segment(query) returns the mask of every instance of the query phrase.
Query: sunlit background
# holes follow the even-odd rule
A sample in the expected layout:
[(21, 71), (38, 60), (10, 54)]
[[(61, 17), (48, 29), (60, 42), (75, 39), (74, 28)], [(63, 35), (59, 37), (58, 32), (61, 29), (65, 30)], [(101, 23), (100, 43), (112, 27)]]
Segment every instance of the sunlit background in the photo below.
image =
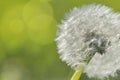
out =
[[(0, 0), (0, 80), (69, 80), (72, 75), (74, 71), (59, 59), (59, 55), (57, 54), (57, 50), (56, 45), (54, 41), (56, 35), (56, 31), (57, 29), (56, 25), (60, 23), (61, 19), (64, 17), (65, 13), (69, 11), (71, 9), (76, 6), (80, 6), (85, 4), (94, 3), (100, 3), (111, 7), (116, 11), (120, 11), (120, 0)], [(84, 74), (81, 80), (88, 80), (86, 76)], [(119, 77), (114, 79), (112, 78), (109, 80), (119, 80), (120, 78)], [(90, 79), (93, 80), (95, 79)]]

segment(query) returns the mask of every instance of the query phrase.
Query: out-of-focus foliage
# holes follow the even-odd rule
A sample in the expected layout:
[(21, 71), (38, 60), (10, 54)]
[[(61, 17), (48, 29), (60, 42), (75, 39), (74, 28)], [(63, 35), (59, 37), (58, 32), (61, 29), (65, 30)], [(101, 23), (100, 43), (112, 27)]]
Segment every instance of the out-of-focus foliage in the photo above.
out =
[[(74, 7), (77, 6), (77, 7), (85, 4), (94, 3), (98, 3), (105, 4), (105, 5), (113, 7), (115, 11), (120, 11), (120, 4), (119, 6), (120, 1), (118, 0), (0, 0), (0, 80), (69, 80), (73, 72), (70, 68), (71, 67), (67, 67), (65, 63), (61, 62), (57, 53), (56, 46), (55, 42), (54, 41), (56, 35), (56, 31), (57, 27), (56, 26), (61, 20), (64, 16), (66, 12), (67, 12)], [(85, 79), (88, 80), (87, 76), (83, 75), (82, 79), (81, 80)], [(109, 80), (120, 80), (116, 78), (112, 79), (112, 78)]]

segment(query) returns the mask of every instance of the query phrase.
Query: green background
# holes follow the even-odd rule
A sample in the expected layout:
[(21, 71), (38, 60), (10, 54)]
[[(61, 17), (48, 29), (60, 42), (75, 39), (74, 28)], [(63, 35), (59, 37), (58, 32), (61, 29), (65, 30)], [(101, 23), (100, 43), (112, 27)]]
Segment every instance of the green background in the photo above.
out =
[[(0, 0), (0, 80), (69, 80), (72, 75), (74, 71), (59, 59), (59, 55), (57, 54), (57, 50), (56, 45), (54, 41), (56, 36), (56, 32), (57, 28), (56, 25), (60, 23), (61, 19), (64, 17), (65, 13), (69, 11), (74, 7), (80, 6), (85, 4), (96, 3), (103, 4), (111, 7), (116, 11), (120, 11), (120, 0)], [(81, 80), (99, 80), (95, 78), (88, 79), (88, 78), (84, 73), (81, 78)], [(120, 80), (119, 76), (112, 78), (111, 75), (109, 79), (105, 78), (105, 80)], [(119, 75), (119, 70), (118, 73)]]

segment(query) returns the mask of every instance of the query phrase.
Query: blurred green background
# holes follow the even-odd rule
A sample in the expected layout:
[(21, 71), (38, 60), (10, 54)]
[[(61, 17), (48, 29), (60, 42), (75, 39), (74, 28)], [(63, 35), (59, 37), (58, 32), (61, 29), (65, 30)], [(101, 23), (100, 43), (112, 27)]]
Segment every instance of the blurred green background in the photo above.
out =
[[(59, 55), (57, 53), (57, 49), (54, 40), (56, 36), (56, 32), (57, 28), (56, 25), (60, 23), (61, 19), (64, 17), (65, 13), (72, 9), (73, 7), (91, 3), (98, 3), (106, 5), (111, 7), (116, 11), (120, 11), (120, 0), (0, 0), (0, 80), (69, 80), (72, 75), (74, 71), (59, 59)], [(96, 79), (88, 79), (86, 75), (82, 74), (81, 80), (98, 80)], [(113, 78), (107, 79), (105, 80), (120, 80), (119, 75), (117, 78)]]

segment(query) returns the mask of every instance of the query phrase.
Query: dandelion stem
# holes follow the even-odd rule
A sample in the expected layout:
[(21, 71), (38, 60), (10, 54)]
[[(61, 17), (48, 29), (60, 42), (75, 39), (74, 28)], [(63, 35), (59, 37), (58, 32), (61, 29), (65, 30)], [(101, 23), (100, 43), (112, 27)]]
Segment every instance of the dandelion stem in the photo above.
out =
[(72, 80), (79, 80), (79, 78), (80, 78), (83, 71), (83, 67), (82, 67), (78, 70), (76, 70), (71, 79)]

